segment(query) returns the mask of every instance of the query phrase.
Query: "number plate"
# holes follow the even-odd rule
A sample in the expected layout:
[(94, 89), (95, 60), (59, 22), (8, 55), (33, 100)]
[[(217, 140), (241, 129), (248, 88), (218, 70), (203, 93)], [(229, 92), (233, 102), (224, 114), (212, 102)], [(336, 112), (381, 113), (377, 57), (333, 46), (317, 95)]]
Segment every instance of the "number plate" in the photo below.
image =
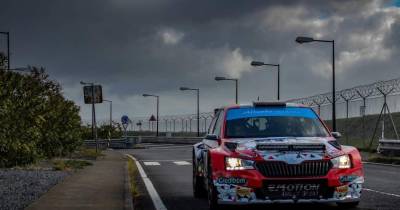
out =
[(281, 180), (277, 181), (269, 181), (264, 183), (264, 195), (270, 199), (317, 199), (321, 196), (326, 198), (326, 182), (319, 180), (292, 181), (288, 180)]

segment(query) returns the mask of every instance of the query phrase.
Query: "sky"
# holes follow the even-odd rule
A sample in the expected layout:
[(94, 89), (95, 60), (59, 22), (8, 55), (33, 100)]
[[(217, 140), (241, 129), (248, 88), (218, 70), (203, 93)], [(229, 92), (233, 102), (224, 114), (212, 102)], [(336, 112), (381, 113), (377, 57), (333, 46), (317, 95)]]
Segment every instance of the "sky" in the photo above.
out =
[[(293, 99), (331, 91), (331, 46), (327, 43), (310, 43), (300, 45), (294, 41), (297, 36), (309, 36), (320, 39), (335, 40), (337, 89), (341, 89), (399, 77), (400, 56), (400, 1), (362, 0), (304, 1), (282, 0), (201, 0), (70, 0), (0, 0), (0, 31), (9, 31), (11, 35), (11, 67), (32, 65), (45, 67), (51, 78), (61, 83), (65, 97), (81, 106), (81, 115), (84, 122), (90, 121), (92, 106), (83, 104), (83, 91), (79, 81), (95, 82), (102, 85), (104, 98), (113, 101), (114, 119), (118, 120), (122, 115), (146, 117), (155, 112), (155, 98), (143, 98), (142, 93), (160, 95), (160, 115), (186, 114), (195, 113), (196, 96), (193, 92), (179, 91), (180, 85), (200, 89), (200, 112), (209, 112), (217, 107), (234, 103), (234, 83), (229, 81), (215, 81), (214, 76), (225, 76), (239, 79), (239, 103), (248, 103), (257, 99), (268, 101), (276, 99), (277, 73), (274, 67), (255, 68), (250, 66), (252, 59), (281, 65), (281, 99)], [(108, 103), (96, 105), (98, 120), (106, 120), (108, 116)], [(5, 36), (0, 38), (0, 51), (6, 51)]]

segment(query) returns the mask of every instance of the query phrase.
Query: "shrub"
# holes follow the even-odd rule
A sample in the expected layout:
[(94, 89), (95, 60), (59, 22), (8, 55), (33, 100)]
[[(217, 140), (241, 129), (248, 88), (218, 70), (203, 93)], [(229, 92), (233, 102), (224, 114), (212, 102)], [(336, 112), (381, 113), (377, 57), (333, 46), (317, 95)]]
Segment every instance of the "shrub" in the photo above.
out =
[(7, 167), (28, 164), (34, 162), (41, 157), (45, 157), (49, 158), (70, 153), (81, 144), (81, 137), (79, 109), (72, 101), (67, 100), (62, 96), (61, 87), (58, 83), (49, 79), (43, 68), (30, 67), (31, 73), (19, 73), (8, 71), (0, 70), (0, 167)]

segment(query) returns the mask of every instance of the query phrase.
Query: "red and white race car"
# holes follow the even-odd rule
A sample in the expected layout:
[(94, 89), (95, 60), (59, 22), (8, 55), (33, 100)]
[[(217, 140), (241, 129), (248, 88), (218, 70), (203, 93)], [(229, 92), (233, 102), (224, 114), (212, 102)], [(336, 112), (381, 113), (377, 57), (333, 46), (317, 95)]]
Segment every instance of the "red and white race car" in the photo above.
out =
[(204, 140), (193, 147), (193, 188), (195, 197), (207, 196), (210, 209), (217, 209), (220, 204), (243, 204), (325, 202), (333, 202), (344, 207), (354, 207), (359, 203), (364, 179), (363, 168), (360, 155), (355, 147), (341, 145), (335, 140), (341, 136), (336, 132), (331, 132), (319, 117), (311, 108), (301, 105), (277, 102), (267, 103), (258, 102), (251, 105), (236, 105), (214, 110), (216, 111), (207, 135)]

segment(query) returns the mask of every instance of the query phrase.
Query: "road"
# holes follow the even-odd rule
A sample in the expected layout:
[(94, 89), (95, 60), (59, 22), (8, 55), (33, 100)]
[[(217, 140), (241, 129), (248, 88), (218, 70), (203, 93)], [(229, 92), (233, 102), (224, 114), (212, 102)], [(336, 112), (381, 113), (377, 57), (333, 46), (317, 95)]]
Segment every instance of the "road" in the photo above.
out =
[[(140, 149), (124, 150), (120, 152), (132, 155), (137, 158), (160, 196), (165, 206), (169, 210), (179, 210), (183, 209), (202, 210), (208, 209), (206, 199), (197, 199), (192, 196), (192, 182), (191, 145), (157, 144), (147, 144), (145, 149)], [(363, 210), (370, 209), (388, 210), (395, 209), (400, 209), (400, 167), (365, 164), (365, 175), (366, 181), (361, 202), (357, 209)], [(314, 209), (338, 209), (335, 205), (329, 204), (311, 204), (302, 205), (298, 204), (296, 205), (273, 205), (268, 209), (297, 209), (301, 208)], [(265, 206), (254, 206), (254, 209), (265, 209)], [(234, 207), (231, 209), (248, 209), (245, 207)]]

